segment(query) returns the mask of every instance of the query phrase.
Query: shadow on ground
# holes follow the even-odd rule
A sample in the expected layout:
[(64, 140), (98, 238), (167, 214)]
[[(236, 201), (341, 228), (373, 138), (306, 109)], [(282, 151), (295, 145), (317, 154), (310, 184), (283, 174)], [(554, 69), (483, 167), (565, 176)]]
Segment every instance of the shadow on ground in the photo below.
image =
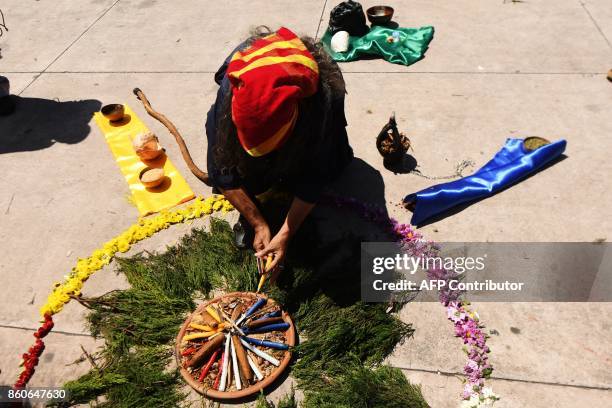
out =
[(383, 162), (385, 168), (390, 171), (397, 175), (398, 174), (406, 174), (410, 173), (414, 171), (418, 165), (417, 160), (412, 155), (408, 154), (404, 154), (401, 159), (401, 160), (395, 163)]
[(0, 117), (0, 154), (40, 150), (50, 147), (56, 143), (75, 144), (84, 140), (89, 134), (91, 129), (89, 123), (94, 112), (98, 111), (101, 106), (101, 102), (97, 100), (86, 100), (61, 102), (54, 100), (13, 96), (16, 102), (16, 109), (14, 113), (8, 116)]
[(348, 197), (352, 197), (358, 200), (376, 205), (386, 209), (385, 190), (385, 186), (382, 176), (379, 171), (363, 160), (359, 158), (354, 158), (341, 175), (330, 187), (336, 194)]
[[(315, 275), (307, 282), (300, 282), (299, 290), (292, 293), (289, 308), (298, 306), (302, 302), (320, 291), (342, 306), (349, 305), (359, 301), (361, 296), (360, 277), (360, 263), (361, 243), (371, 241), (390, 241), (391, 237), (384, 226), (362, 218), (357, 211), (347, 208), (337, 208), (329, 199), (323, 199), (304, 222), (290, 244), (287, 256), (288, 270), (294, 265), (315, 267)], [(336, 181), (330, 187), (330, 196), (353, 198), (359, 202), (369, 204), (381, 209), (385, 217), (389, 217), (386, 206), (384, 181), (380, 172), (361, 159), (355, 158)], [(291, 201), (266, 203), (261, 210), (268, 221), (273, 235), (283, 223)], [(291, 277), (281, 275), (279, 286), (283, 287)]]

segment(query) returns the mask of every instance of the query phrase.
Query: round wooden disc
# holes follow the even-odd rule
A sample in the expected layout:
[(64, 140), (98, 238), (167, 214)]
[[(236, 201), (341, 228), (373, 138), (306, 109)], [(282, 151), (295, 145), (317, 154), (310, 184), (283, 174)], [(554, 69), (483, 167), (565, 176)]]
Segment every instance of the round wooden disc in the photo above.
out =
[[(180, 346), (183, 338), (194, 315), (201, 312), (208, 306), (219, 302), (227, 298), (237, 298), (235, 297), (254, 299), (258, 297), (268, 299), (266, 295), (249, 292), (232, 292), (208, 301), (200, 305), (196, 309), (184, 322), (176, 338), (175, 354), (181, 375), (188, 384), (198, 392), (210, 398), (218, 400), (231, 400), (243, 398), (254, 395), (258, 393), (273, 383), (287, 368), (291, 360), (291, 351), (287, 350), (280, 361), (280, 365), (266, 378), (238, 391), (223, 392), (209, 388), (205, 388), (203, 384), (199, 382), (182, 366)], [(291, 326), (285, 332), (286, 344), (291, 347), (295, 346), (296, 340), (296, 334), (294, 325), (290, 316), (284, 311), (282, 311), (282, 319)]]

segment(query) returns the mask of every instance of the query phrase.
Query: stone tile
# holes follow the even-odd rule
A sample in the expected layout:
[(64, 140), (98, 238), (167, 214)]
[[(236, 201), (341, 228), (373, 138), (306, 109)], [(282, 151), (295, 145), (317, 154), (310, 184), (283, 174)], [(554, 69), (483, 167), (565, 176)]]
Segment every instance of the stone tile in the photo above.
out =
[(38, 74), (32, 73), (28, 73), (26, 74), (22, 73), (18, 73), (4, 74), (0, 72), (1, 75), (7, 77), (10, 83), (10, 90), (12, 94), (17, 95), (21, 93), (24, 89), (31, 81), (35, 79)]
[[(0, 270), (6, 281), (6, 294), (0, 302), (3, 311), (1, 323), (31, 326), (39, 319), (38, 310), (50, 291), (53, 284), (69, 272), (78, 257), (86, 257), (102, 243), (115, 236), (136, 221), (138, 213), (128, 200), (129, 190), (99, 130), (87, 113), (92, 104), (127, 101), (144, 121), (158, 134), (170, 157), (197, 194), (210, 194), (210, 189), (192, 176), (183, 161), (173, 138), (158, 122), (148, 116), (131, 92), (135, 85), (142, 87), (156, 108), (170, 117), (182, 131), (196, 162), (205, 166), (204, 116), (213, 99), (216, 86), (209, 75), (86, 75), (45, 74), (28, 89), (20, 103), (39, 103), (44, 107), (45, 101), (32, 101), (33, 97), (59, 100), (68, 104), (64, 114), (80, 116), (67, 125), (64, 117), (46, 117), (45, 121), (34, 126), (31, 119), (17, 113), (0, 123), (0, 133), (23, 134), (24, 138), (52, 138), (59, 141), (47, 147), (46, 143), (30, 143), (35, 149), (2, 154), (4, 174), (0, 187), (5, 193), (0, 196), (1, 239), (5, 242), (1, 252)], [(85, 291), (99, 294), (125, 284), (122, 278), (117, 278), (110, 267), (100, 272), (87, 283)], [(161, 250), (189, 231), (189, 226), (177, 226), (166, 234), (137, 246), (135, 250)], [(69, 331), (83, 331), (81, 306), (71, 304), (57, 319), (58, 328)], [(62, 144), (64, 133), (74, 134), (74, 127), (78, 127), (78, 138)], [(185, 103), (172, 99), (180, 91)], [(80, 104), (78, 100), (88, 101), (85, 108)]]
[[(97, 341), (89, 336), (78, 336), (62, 334), (53, 331), (44, 339), (45, 345), (45, 350), (29, 385), (36, 387), (61, 387), (66, 381), (74, 379), (90, 370), (90, 366), (87, 360), (78, 364), (71, 364), (82, 356), (81, 344), (89, 353), (95, 352), (98, 347), (102, 346), (102, 341)], [(21, 371), (19, 366), (22, 361), (22, 356), (35, 341), (31, 331), (4, 328), (0, 328), (0, 358), (3, 362), (0, 374), (0, 384), (7, 385), (13, 385)]]
[(2, 8), (8, 30), (0, 39), (0, 48), (2, 52), (2, 59), (0, 63), (3, 71), (23, 71), (30, 72), (41, 71), (46, 67), (56, 58), (76, 39), (106, 10), (113, 4), (115, 0), (89, 0), (81, 2), (77, 8), (72, 0), (60, 0), (52, 2), (38, 1), (25, 2), (17, 0), (3, 1)]
[(402, 370), (411, 384), (419, 385), (423, 396), (431, 407), (442, 408), (456, 408), (460, 402), (460, 395), (463, 386), (461, 380), (456, 377), (433, 373), (424, 372), (409, 370)]
[(580, 2), (587, 11), (590, 14), (598, 28), (602, 31), (603, 36), (602, 41), (608, 43), (610, 52), (608, 60), (609, 64), (608, 64), (612, 69), (612, 8), (607, 0), (581, 0)]
[(366, 185), (358, 182), (359, 174), (348, 172), (337, 185), (341, 191), (349, 185), (356, 186), (373, 201), (379, 202), (381, 194), (385, 199), (390, 213), (403, 223), (410, 220), (412, 214), (397, 205), (405, 195), (438, 183), (412, 174), (395, 174), (385, 169), (375, 146), (375, 138), (392, 112), (396, 112), (399, 127), (412, 141), (415, 158), (422, 173), (431, 176), (452, 175), (457, 164), (466, 159), (474, 161), (475, 166), (463, 172), (468, 175), (487, 161), (500, 149), (508, 137), (542, 136), (552, 140), (564, 138), (568, 141), (567, 158), (532, 177), (492, 197), (479, 202), (462, 211), (421, 229), (427, 238), (439, 241), (508, 241), (591, 241), (612, 236), (612, 224), (600, 215), (611, 211), (612, 202), (606, 199), (608, 187), (607, 179), (612, 167), (605, 147), (612, 128), (606, 109), (612, 101), (612, 89), (603, 76), (577, 75), (569, 77), (562, 75), (451, 75), (421, 74), (396, 76), (380, 74), (346, 74), (347, 89), (346, 108), (349, 136), (356, 155), (369, 164), (372, 172), (379, 172), (378, 180)]
[[(398, 21), (407, 26), (433, 24), (438, 31), (425, 60), (409, 68), (378, 61), (364, 61), (342, 65), (345, 71), (376, 71), (380, 74), (346, 73), (348, 93), (346, 107), (351, 143), (362, 162), (351, 168), (338, 189), (387, 206), (391, 215), (406, 223), (411, 214), (396, 206), (403, 196), (435, 183), (413, 175), (395, 175), (384, 168), (374, 146), (374, 139), (392, 111), (397, 113), (399, 124), (412, 140), (421, 172), (430, 175), (448, 175), (463, 158), (482, 165), (500, 148), (506, 138), (533, 135), (568, 139), (567, 159), (509, 189), (421, 230), (427, 238), (442, 241), (588, 241), (610, 237), (612, 225), (602, 214), (610, 213), (607, 181), (612, 168), (607, 156), (609, 150), (611, 87), (602, 74), (612, 67), (610, 49), (579, 2), (564, 0), (505, 4), (501, 2), (399, 2), (395, 4)], [(196, 163), (205, 164), (204, 116), (217, 91), (211, 76), (231, 48), (256, 24), (285, 25), (301, 33), (315, 35), (324, 2), (236, 2), (208, 4), (189, 0), (179, 8), (168, 2), (120, 2), (60, 58), (49, 71), (192, 71), (184, 74), (65, 74), (45, 73), (24, 92), (23, 98), (87, 102), (73, 105), (76, 117), (47, 117), (42, 124), (20, 115), (0, 120), (0, 133), (58, 142), (35, 144), (34, 148), (2, 154), (3, 177), (0, 181), (0, 274), (4, 277), (0, 324), (35, 328), (39, 309), (54, 283), (70, 270), (77, 256), (84, 256), (135, 221), (138, 213), (127, 201), (128, 189), (96, 125), (82, 113), (95, 104), (127, 102), (161, 139), (168, 153), (198, 195), (211, 192), (189, 173), (172, 138), (160, 124), (148, 117), (131, 92), (136, 85), (144, 90), (156, 109), (170, 117), (183, 133)], [(476, 308), (487, 326), (501, 333), (491, 338), (492, 362), (496, 368), (493, 389), (503, 397), (499, 407), (574, 407), (577, 401), (591, 407), (610, 406), (610, 391), (500, 380), (504, 378), (610, 388), (608, 305), (508, 304), (477, 304)], [(0, 39), (3, 71), (41, 71), (113, 3), (96, 0), (77, 9), (68, 1), (24, 3), (9, 0), (10, 7), (3, 6), (10, 32)], [(388, 361), (395, 365), (416, 370), (460, 372), (465, 357), (440, 304), (410, 304), (400, 313), (403, 320), (415, 323), (415, 338), (398, 347)], [(90, 337), (52, 334), (32, 385), (59, 385), (89, 369), (88, 365), (66, 366), (81, 355), (79, 343), (91, 351), (98, 345)], [(426, 398), (434, 407), (457, 406), (461, 385), (459, 378), (406, 370), (411, 381), (422, 384)], [(33, 341), (30, 331), (4, 328), (0, 330), (1, 383), (12, 383), (19, 371), (20, 356)], [(85, 295), (96, 295), (127, 284), (110, 266), (91, 277), (84, 290)], [(203, 222), (174, 227), (135, 247), (128, 255), (144, 250), (160, 250)], [(56, 318), (56, 329), (85, 334), (84, 309), (72, 302)], [(606, 0), (585, 0), (586, 6), (609, 39), (610, 15)], [(33, 74), (8, 74), (16, 94), (30, 82)], [(557, 72), (564, 75), (499, 74), (516, 72)], [(332, 3), (328, 2), (321, 26), (324, 30)], [(289, 380), (276, 393), (285, 393)], [(385, 72), (413, 72), (411, 76)]]
[[(612, 388), (612, 358), (609, 352), (612, 326), (600, 318), (610, 314), (612, 307), (607, 303), (516, 303), (476, 303), (472, 305), (486, 326), (487, 333), (492, 333), (487, 343), (491, 348), (490, 361), (494, 368), (493, 377), (534, 382), (555, 383), (583, 387)], [(398, 346), (387, 360), (388, 364), (402, 368), (431, 372), (462, 373), (466, 358), (461, 340), (455, 337), (452, 325), (446, 318), (446, 310), (438, 303), (413, 303), (405, 306), (399, 315), (403, 321), (412, 323), (415, 330), (413, 338)]]
[[(426, 55), (425, 59), (408, 68), (380, 60), (370, 60), (342, 64), (342, 69), (347, 72), (469, 72), (473, 73), (492, 72), (574, 72), (582, 73), (605, 72), (611, 61), (610, 49), (594, 26), (578, 1), (565, 0), (559, 1), (549, 0), (545, 1), (513, 3), (509, 1), (482, 2), (460, 1), (440, 1), (436, 2), (399, 0), (392, 3), (395, 10), (394, 19), (401, 27), (416, 27), (431, 25), (435, 27), (435, 36)], [(338, 2), (327, 2), (321, 25), (321, 36), (327, 26), (330, 11)], [(374, 4), (362, 2), (364, 9)]]
[[(501, 399), (495, 403), (494, 407), (507, 408), (521, 408), (525, 407), (536, 408), (573, 408), (577, 406), (604, 407), (609, 406), (612, 401), (612, 390), (589, 389), (556, 385), (491, 379), (487, 381), (487, 386), (491, 386), (493, 390)], [(421, 385), (422, 392), (427, 401), (432, 407), (441, 408), (454, 408), (458, 406), (463, 385), (459, 378), (433, 373), (404, 370), (404, 374), (412, 383)]]
[[(324, 1), (290, 2), (280, 0), (245, 2), (232, 0), (228, 2), (203, 2), (195, 0), (183, 1), (180, 7), (168, 2), (143, 0), (138, 2), (120, 2), (53, 66), (51, 70), (86, 71), (202, 71), (215, 72), (229, 53), (244, 39), (248, 37), (249, 28), (264, 24), (274, 29), (284, 25), (300, 34), (315, 35)], [(285, 13), (289, 8), (291, 13)]]
[(612, 388), (612, 324), (601, 317), (612, 314), (612, 304), (608, 303), (478, 303), (473, 306), (483, 318), (488, 329), (495, 329), (500, 335), (492, 335), (488, 343), (492, 349), (491, 360), (495, 367), (494, 377), (496, 377), (606, 388)]
[(454, 337), (454, 330), (451, 322), (446, 319), (446, 311), (439, 303), (429, 302), (414, 302), (408, 304), (403, 308), (398, 317), (403, 321), (412, 324), (414, 331), (414, 336), (396, 347), (393, 353), (387, 358), (386, 363), (393, 366), (409, 369), (426, 370), (441, 370), (445, 372), (462, 372), (465, 361), (465, 355), (462, 349), (461, 340)]

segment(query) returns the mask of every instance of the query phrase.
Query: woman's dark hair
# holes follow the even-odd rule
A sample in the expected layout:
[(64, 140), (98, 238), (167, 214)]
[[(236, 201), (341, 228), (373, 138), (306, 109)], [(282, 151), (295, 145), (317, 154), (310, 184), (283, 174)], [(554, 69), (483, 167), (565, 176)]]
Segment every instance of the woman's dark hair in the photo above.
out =
[[(324, 49), (322, 43), (316, 43), (311, 37), (301, 37), (302, 42), (311, 53), (317, 62), (319, 70), (319, 88), (316, 94), (301, 101), (298, 108), (298, 118), (292, 134), (279, 150), (272, 171), (278, 174), (289, 175), (300, 168), (302, 164), (299, 158), (305, 158), (303, 152), (308, 150), (307, 146), (316, 145), (318, 139), (324, 137), (326, 114), (330, 108), (332, 100), (343, 96), (345, 92), (344, 80), (339, 68)], [(235, 169), (242, 178), (249, 173), (249, 166), (258, 158), (253, 158), (243, 149), (238, 140), (236, 129), (231, 116), (231, 106), (232, 94), (231, 89), (226, 94), (221, 106), (221, 113), (218, 118), (217, 127), (217, 142), (213, 152), (213, 158), (219, 169), (223, 172), (230, 172)], [(245, 43), (247, 47), (255, 40), (271, 33), (270, 29), (265, 26), (259, 26), (253, 31), (251, 36)]]

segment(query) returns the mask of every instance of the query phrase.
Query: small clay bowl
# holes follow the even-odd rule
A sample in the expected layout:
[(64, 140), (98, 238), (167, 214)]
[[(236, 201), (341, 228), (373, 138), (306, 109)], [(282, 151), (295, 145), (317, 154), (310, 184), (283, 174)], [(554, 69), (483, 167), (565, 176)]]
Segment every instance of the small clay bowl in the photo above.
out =
[(163, 168), (154, 168), (146, 167), (140, 172), (139, 177), (140, 182), (147, 188), (154, 188), (159, 186), (164, 181), (165, 177)]
[(144, 150), (138, 151), (136, 152), (140, 159), (144, 161), (148, 161), (153, 160), (159, 157), (164, 151), (162, 147), (158, 144), (156, 150)]
[(101, 110), (102, 115), (110, 121), (115, 122), (121, 121), (124, 117), (125, 110), (124, 105), (120, 104), (109, 104), (102, 107)]
[(389, 6), (374, 6), (367, 9), (366, 13), (369, 21), (374, 25), (384, 25), (388, 24), (391, 20), (393, 16), (394, 12), (393, 8)]

